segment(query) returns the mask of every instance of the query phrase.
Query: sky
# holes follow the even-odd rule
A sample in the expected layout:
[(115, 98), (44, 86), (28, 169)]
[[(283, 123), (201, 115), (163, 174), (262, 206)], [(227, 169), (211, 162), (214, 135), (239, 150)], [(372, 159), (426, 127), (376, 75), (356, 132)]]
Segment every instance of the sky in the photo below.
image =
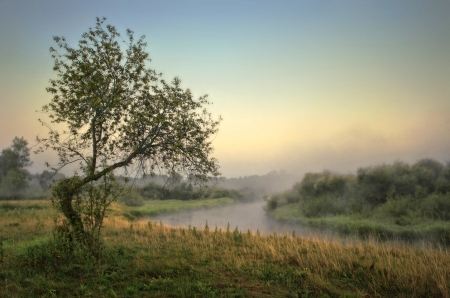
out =
[[(283, 170), (294, 173), (328, 170), (344, 173), (354, 172), (358, 167), (401, 161), (412, 163), (422, 158), (433, 158), (443, 162), (450, 161), (450, 17), (450, 2), (446, 0), (376, 0), (269, 1), (265, 0), (157, 1), (110, 1), (1, 0), (0, 8), (0, 149), (8, 147), (15, 136), (24, 137), (34, 147), (36, 135), (43, 136), (48, 132), (37, 120), (46, 116), (38, 112), (52, 97), (44, 90), (55, 75), (49, 49), (54, 44), (52, 36), (65, 36), (70, 44), (75, 46), (84, 32), (95, 25), (95, 17), (104, 17), (123, 34), (128, 27), (138, 36), (145, 35), (152, 68), (169, 80), (179, 76), (184, 88), (189, 88), (196, 97), (207, 94), (214, 105), (207, 107), (211, 113), (224, 119), (213, 142), (214, 156), (218, 158), (223, 176), (230, 177), (265, 174), (273, 170)], [(48, 152), (30, 156), (34, 162), (31, 172), (39, 172), (45, 169), (45, 161), (56, 162), (55, 154)]]

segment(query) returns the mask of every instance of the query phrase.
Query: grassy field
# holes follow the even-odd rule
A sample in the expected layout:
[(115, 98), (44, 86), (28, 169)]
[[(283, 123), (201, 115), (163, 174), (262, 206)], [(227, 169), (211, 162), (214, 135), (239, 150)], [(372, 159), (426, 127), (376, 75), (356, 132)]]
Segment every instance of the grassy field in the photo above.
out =
[(126, 208), (122, 205), (114, 204), (105, 223), (103, 238), (105, 246), (100, 263), (90, 259), (81, 252), (75, 250), (68, 254), (53, 239), (52, 232), (55, 213), (47, 201), (0, 202), (0, 297), (450, 297), (450, 251), (441, 248), (413, 247), (398, 243), (397, 245), (368, 241), (355, 244), (297, 237), (293, 235), (272, 235), (264, 236), (251, 232), (240, 232), (236, 230), (218, 230), (208, 227), (202, 229), (188, 228), (171, 228), (158, 223), (136, 222), (124, 219), (121, 215)]

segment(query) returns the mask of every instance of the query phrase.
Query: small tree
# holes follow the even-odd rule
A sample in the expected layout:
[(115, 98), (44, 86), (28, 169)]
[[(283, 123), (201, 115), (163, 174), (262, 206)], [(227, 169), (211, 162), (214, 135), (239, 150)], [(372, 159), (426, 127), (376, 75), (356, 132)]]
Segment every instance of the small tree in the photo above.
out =
[[(118, 194), (113, 172), (121, 168), (126, 175), (131, 167), (143, 174), (153, 174), (157, 172), (174, 173), (183, 173), (199, 182), (206, 182), (210, 176), (219, 176), (217, 160), (209, 156), (212, 152), (211, 138), (218, 130), (219, 119), (215, 121), (203, 106), (209, 104), (206, 95), (194, 100), (189, 89), (183, 90), (179, 79), (175, 78), (171, 84), (161, 79), (161, 75), (148, 68), (149, 56), (145, 51), (144, 36), (135, 41), (132, 30), (126, 30), (126, 42), (113, 25), (103, 25), (105, 19), (97, 18), (96, 25), (83, 34), (77, 48), (70, 47), (64, 37), (53, 37), (59, 49), (50, 48), (57, 79), (50, 80), (50, 86), (46, 90), (53, 95), (52, 101), (41, 109), (49, 115), (52, 123), (65, 123), (68, 129), (61, 132), (51, 129), (50, 125), (40, 120), (43, 125), (49, 128), (48, 138), (36, 138), (41, 145), (38, 151), (53, 149), (59, 154), (59, 164), (53, 169), (58, 170), (70, 164), (79, 163), (79, 169), (72, 177), (58, 181), (52, 187), (53, 202), (63, 213), (76, 241), (92, 249), (96, 245), (106, 209)], [(121, 40), (126, 50), (122, 51)]]
[(0, 189), (2, 194), (13, 197), (17, 196), (25, 190), (28, 186), (28, 178), (30, 178), (30, 173), (26, 168), (32, 164), (29, 157), (30, 155), (30, 150), (28, 147), (28, 142), (23, 138), (14, 137), (11, 147), (2, 150), (0, 154)]

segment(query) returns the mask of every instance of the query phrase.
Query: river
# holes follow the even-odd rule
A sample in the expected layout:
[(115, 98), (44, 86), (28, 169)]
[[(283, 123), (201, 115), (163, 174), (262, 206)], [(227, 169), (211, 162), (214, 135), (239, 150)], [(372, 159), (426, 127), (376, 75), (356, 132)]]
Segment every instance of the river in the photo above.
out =
[[(210, 229), (220, 228), (224, 231), (228, 225), (231, 231), (237, 229), (245, 233), (248, 230), (262, 234), (292, 235), (294, 230), (296, 236), (300, 236), (310, 238), (316, 238), (324, 240), (338, 241), (344, 244), (351, 244), (358, 243), (362, 240), (355, 235), (351, 236), (340, 237), (337, 233), (329, 230), (325, 231), (320, 231), (314, 228), (304, 226), (300, 224), (288, 223), (281, 222), (269, 217), (264, 209), (265, 201), (261, 200), (256, 202), (248, 203), (237, 203), (225, 206), (171, 213), (161, 214), (147, 218), (152, 221), (175, 227), (195, 227), (201, 229), (207, 224)], [(429, 246), (425, 245), (423, 241), (407, 242), (421, 247)], [(399, 239), (395, 239), (391, 242), (395, 245), (399, 243)], [(391, 241), (381, 241), (386, 243)], [(434, 242), (429, 242), (433, 245)]]
[(178, 227), (190, 227), (204, 228), (207, 224), (210, 229), (219, 228), (226, 229), (228, 225), (231, 230), (237, 229), (244, 232), (248, 230), (255, 232), (259, 231), (262, 234), (270, 234), (274, 233), (281, 234), (287, 234), (291, 235), (294, 230), (296, 236), (317, 237), (331, 236), (316, 230), (302, 226), (299, 224), (283, 223), (269, 217), (264, 209), (265, 202), (261, 200), (256, 202), (248, 203), (238, 203), (230, 205), (205, 209), (201, 209), (186, 211), (182, 211), (175, 213), (160, 214), (149, 218), (152, 221), (161, 222), (166, 225)]

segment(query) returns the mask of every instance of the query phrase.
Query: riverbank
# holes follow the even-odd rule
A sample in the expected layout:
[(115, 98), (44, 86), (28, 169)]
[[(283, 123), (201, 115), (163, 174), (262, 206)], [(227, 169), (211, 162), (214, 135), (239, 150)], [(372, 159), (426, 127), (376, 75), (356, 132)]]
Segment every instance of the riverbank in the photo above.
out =
[(194, 228), (172, 228), (156, 222), (130, 221), (114, 215), (113, 209), (105, 221), (103, 233), (104, 249), (99, 263), (74, 250), (69, 257), (52, 239), (53, 219), (55, 214), (48, 202), (29, 204), (21, 202), (19, 209), (0, 204), (0, 228), (1, 246), (0, 297), (268, 297), (393, 297), (450, 297), (448, 269), (450, 265), (450, 252), (442, 249), (413, 248), (401, 243), (396, 246), (370, 241), (356, 244), (305, 238), (292, 235), (277, 236), (273, 234), (265, 235), (249, 231), (243, 233), (236, 229)]
[(131, 206), (127, 206), (116, 204), (115, 210), (122, 213), (124, 217), (130, 220), (146, 217), (154, 216), (159, 214), (168, 213), (172, 213), (181, 211), (217, 207), (224, 206), (236, 203), (236, 199), (229, 198), (224, 198), (207, 199), (191, 200), (148, 200), (144, 201), (144, 205), (135, 207)]
[(388, 240), (397, 239), (407, 241), (427, 241), (431, 243), (438, 243), (446, 246), (450, 245), (450, 222), (439, 220), (425, 220), (418, 218), (414, 220), (399, 222), (389, 217), (361, 215), (342, 215), (326, 216), (315, 218), (307, 218), (302, 212), (300, 203), (293, 203), (269, 211), (268, 214), (273, 218), (281, 222), (300, 224), (322, 230), (332, 230), (343, 236), (356, 235), (362, 238), (375, 235), (382, 240)]
[(54, 241), (52, 235), (54, 211), (47, 202), (20, 202), (16, 207), (0, 203), (0, 297), (345, 297), (450, 297), (449, 271), (450, 265), (450, 251), (442, 249), (415, 248), (399, 243), (395, 245), (368, 241), (355, 244), (299, 237), (295, 235), (264, 235), (250, 231), (244, 232), (231, 228), (172, 228), (156, 222), (129, 221), (116, 214), (119, 204), (110, 210), (104, 224), (103, 239), (105, 245), (100, 262), (95, 262), (81, 252), (74, 250), (69, 254)]

